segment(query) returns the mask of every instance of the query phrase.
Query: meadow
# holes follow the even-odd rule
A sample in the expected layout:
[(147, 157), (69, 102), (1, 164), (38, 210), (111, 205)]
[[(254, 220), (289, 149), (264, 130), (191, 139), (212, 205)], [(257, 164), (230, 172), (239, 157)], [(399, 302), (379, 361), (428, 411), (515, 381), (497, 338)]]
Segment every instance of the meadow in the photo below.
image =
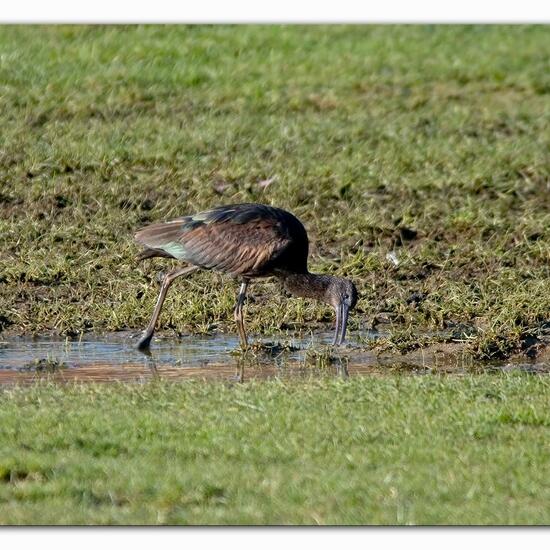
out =
[[(252, 26), (4, 26), (0, 33), (0, 327), (7, 333), (58, 333), (75, 337), (82, 332), (143, 328), (149, 318), (157, 292), (155, 273), (168, 267), (166, 261), (137, 264), (133, 233), (143, 225), (234, 202), (263, 202), (289, 209), (302, 219), (312, 240), (310, 269), (353, 277), (362, 295), (350, 329), (357, 331), (382, 323), (397, 350), (424, 330), (449, 329), (477, 358), (504, 356), (536, 345), (547, 332), (550, 304), (549, 261), (550, 43), (546, 26)], [(232, 309), (238, 285), (218, 274), (202, 273), (175, 286), (160, 321), (171, 333), (233, 331)], [(273, 281), (253, 285), (246, 316), (253, 334), (276, 334), (329, 324), (333, 314), (324, 305), (284, 298)]]
[[(385, 334), (374, 346), (397, 355), (437, 344), (458, 346), (474, 368), (453, 375), (388, 372), (346, 379), (324, 376), (259, 382), (153, 381), (143, 384), (59, 384), (49, 381), (0, 388), (0, 524), (549, 524), (549, 391), (548, 376), (484, 371), (485, 360), (546, 353), (550, 335), (550, 28), (543, 26), (168, 26), (3, 26), (0, 35), (0, 338), (52, 334), (75, 339), (86, 332), (139, 331), (147, 324), (158, 292), (157, 273), (170, 268), (169, 260), (138, 262), (133, 233), (144, 225), (235, 202), (261, 202), (286, 208), (302, 219), (311, 239), (310, 270), (348, 276), (356, 282), (361, 297), (350, 319), (349, 336), (357, 338), (373, 327)], [(176, 340), (180, 334), (235, 332), (232, 310), (239, 285), (220, 274), (203, 272), (173, 285), (161, 315), (159, 333)], [(262, 335), (283, 343), (298, 333), (330, 330), (334, 313), (321, 303), (285, 297), (274, 280), (251, 285), (245, 319), (253, 340)]]
[(546, 524), (550, 523), (549, 405), (549, 378), (523, 375), (479, 375), (466, 377), (404, 376), (342, 379), (316, 378), (288, 383), (280, 381), (239, 384), (203, 382), (58, 386), (46, 383), (23, 388), (2, 389), (0, 403), (0, 524), (272, 524), (294, 525), (339, 524)]

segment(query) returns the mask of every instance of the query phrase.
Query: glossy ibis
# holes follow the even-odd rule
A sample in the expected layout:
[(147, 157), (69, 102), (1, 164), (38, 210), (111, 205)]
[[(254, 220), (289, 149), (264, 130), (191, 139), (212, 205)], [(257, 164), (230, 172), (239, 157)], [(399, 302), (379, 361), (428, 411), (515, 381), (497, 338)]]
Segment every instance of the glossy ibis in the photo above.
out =
[(200, 213), (145, 227), (135, 234), (135, 240), (146, 248), (138, 258), (163, 257), (173, 258), (192, 265), (170, 271), (164, 278), (156, 305), (150, 322), (138, 344), (138, 349), (145, 350), (149, 347), (168, 288), (177, 277), (189, 274), (201, 268), (212, 269), (227, 273), (240, 280), (241, 284), (234, 311), (242, 347), (247, 348), (247, 339), (243, 319), (243, 306), (249, 282), (256, 278), (275, 276), (282, 280), (285, 289), (295, 296), (318, 299), (332, 306), (336, 314), (336, 325), (333, 345), (343, 344), (346, 332), (348, 313), (357, 303), (357, 292), (354, 284), (348, 279), (327, 275), (309, 273), (307, 268), (308, 248), (308, 238), (304, 226), (294, 215), (282, 209), (259, 204), (235, 204), (216, 208)]

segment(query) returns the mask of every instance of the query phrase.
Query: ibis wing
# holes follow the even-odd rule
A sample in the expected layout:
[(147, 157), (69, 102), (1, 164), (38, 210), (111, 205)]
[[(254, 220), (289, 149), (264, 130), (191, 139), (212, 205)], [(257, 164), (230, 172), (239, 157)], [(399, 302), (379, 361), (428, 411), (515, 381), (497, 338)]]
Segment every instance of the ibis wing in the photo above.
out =
[(262, 211), (254, 213), (251, 209), (245, 210), (229, 210), (227, 206), (223, 211), (219, 209), (146, 227), (136, 234), (136, 240), (148, 248), (163, 251), (173, 257), (207, 269), (215, 269), (235, 275), (254, 277), (268, 272), (293, 243), (292, 237), (277, 217), (267, 215)]
[(186, 250), (186, 257), (189, 262), (210, 269), (214, 269), (237, 275), (250, 276), (259, 275), (267, 269), (282, 250), (287, 246), (288, 242), (285, 238), (281, 237), (273, 225), (265, 221), (258, 220), (243, 226), (235, 225), (229, 222), (225, 222), (199, 227), (181, 237), (180, 241)]

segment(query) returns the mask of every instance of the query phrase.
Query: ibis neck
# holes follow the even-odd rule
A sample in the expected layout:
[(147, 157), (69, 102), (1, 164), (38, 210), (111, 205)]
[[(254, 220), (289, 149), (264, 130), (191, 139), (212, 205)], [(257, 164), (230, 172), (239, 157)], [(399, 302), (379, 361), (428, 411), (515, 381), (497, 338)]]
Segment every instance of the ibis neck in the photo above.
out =
[(327, 301), (327, 290), (333, 278), (331, 275), (316, 274), (307, 272), (305, 273), (283, 273), (282, 277), (285, 290), (298, 297), (311, 298), (323, 301)]

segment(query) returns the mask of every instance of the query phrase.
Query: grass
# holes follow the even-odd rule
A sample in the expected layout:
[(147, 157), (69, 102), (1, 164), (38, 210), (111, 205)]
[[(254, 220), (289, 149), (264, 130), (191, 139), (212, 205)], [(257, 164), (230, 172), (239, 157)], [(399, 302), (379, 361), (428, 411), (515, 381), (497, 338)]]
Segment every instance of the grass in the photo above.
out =
[(230, 385), (204, 382), (58, 386), (46, 383), (24, 388), (2, 389), (0, 402), (0, 500), (2, 524), (492, 524), (548, 524), (550, 520), (549, 417), (547, 404), (550, 396), (549, 378), (523, 375), (462, 377), (404, 376), (255, 383)]
[[(550, 30), (544, 26), (8, 26), (0, 33), (0, 329), (18, 333), (53, 331), (72, 336), (87, 330), (139, 329), (146, 324), (156, 297), (155, 271), (166, 269), (167, 262), (136, 263), (132, 233), (143, 225), (226, 203), (255, 200), (288, 208), (302, 218), (312, 239), (311, 269), (353, 277), (362, 295), (350, 328), (360, 330), (384, 317), (395, 334), (467, 325), (471, 353), (481, 358), (509, 354), (544, 334), (550, 308), (549, 245), (550, 203)], [(161, 326), (176, 332), (234, 330), (231, 312), (237, 287), (218, 274), (203, 273), (179, 284), (166, 303)], [(330, 321), (333, 313), (324, 306), (281, 296), (274, 282), (254, 284), (247, 317), (252, 332), (277, 334)], [(386, 256), (393, 251), (398, 265)]]
[[(0, 332), (18, 334), (54, 332), (73, 337), (83, 332), (144, 328), (159, 290), (154, 275), (171, 264), (161, 260), (138, 265), (132, 235), (142, 225), (233, 202), (256, 201), (285, 207), (301, 217), (312, 239), (310, 269), (352, 277), (362, 294), (350, 328), (356, 333), (382, 323), (389, 330), (378, 345), (395, 353), (431, 346), (445, 328), (476, 358), (507, 356), (548, 339), (550, 300), (550, 28), (542, 26), (4, 26), (0, 40)], [(47, 383), (0, 389), (0, 522), (6, 524), (447, 524), (549, 524), (548, 378), (522, 375), (409, 376), (394, 375), (343, 380), (320, 379), (223, 384), (199, 382), (61, 386)], [(232, 309), (237, 287), (220, 274), (200, 273), (174, 287), (160, 316), (163, 329), (176, 332), (234, 331)], [(333, 314), (323, 305), (284, 297), (273, 280), (255, 283), (246, 313), (250, 332), (273, 335), (274, 342), (294, 332), (328, 326)], [(331, 364), (331, 354), (311, 348), (306, 363), (321, 370)], [(27, 364), (29, 370), (52, 371), (65, 366), (50, 359)]]

